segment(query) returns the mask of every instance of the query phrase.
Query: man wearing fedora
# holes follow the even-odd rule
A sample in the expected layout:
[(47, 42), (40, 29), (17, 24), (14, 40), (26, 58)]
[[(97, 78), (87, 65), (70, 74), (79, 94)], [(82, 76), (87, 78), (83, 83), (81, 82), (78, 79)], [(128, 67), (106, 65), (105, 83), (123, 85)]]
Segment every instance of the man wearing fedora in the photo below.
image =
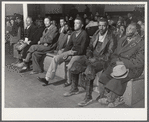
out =
[(83, 73), (83, 77), (85, 84), (85, 86), (83, 86), (86, 90), (86, 92), (85, 99), (79, 103), (77, 104), (80, 106), (85, 106), (92, 102), (93, 80), (94, 81), (96, 73), (104, 69), (105, 65), (108, 61), (110, 56), (113, 52), (115, 48), (116, 44), (116, 39), (109, 29), (108, 28), (108, 23), (107, 19), (101, 18), (103, 19), (100, 19), (98, 24), (99, 29), (97, 31), (93, 36), (93, 38), (92, 38), (88, 48), (87, 49), (87, 53), (80, 59), (74, 62), (71, 68), (70, 67), (72, 82), (71, 89), (70, 91), (65, 93), (64, 96), (66, 97), (74, 95), (79, 93), (78, 85), (79, 75)]
[(99, 79), (99, 85), (100, 95), (98, 101), (102, 104), (107, 104), (109, 108), (110, 107), (114, 107), (121, 103), (123, 103), (123, 100), (121, 96), (123, 95), (126, 89), (127, 83), (130, 80), (139, 77), (142, 73), (144, 69), (144, 41), (138, 33), (138, 29), (139, 29), (136, 23), (130, 23), (126, 30), (126, 35), (119, 40), (118, 43), (117, 47), (113, 54), (111, 55), (111, 59), (109, 65), (106, 70), (103, 71)]

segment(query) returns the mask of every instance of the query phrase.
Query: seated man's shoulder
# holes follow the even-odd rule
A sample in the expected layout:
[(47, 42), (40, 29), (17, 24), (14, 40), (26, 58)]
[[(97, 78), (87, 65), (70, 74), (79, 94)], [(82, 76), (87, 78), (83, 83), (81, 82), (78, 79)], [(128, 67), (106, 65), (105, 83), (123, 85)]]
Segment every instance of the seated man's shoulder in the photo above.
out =
[(52, 23), (51, 28), (52, 29), (58, 30), (58, 28), (54, 25)]
[(87, 35), (88, 35), (86, 31), (87, 30), (82, 30), (82, 34)]

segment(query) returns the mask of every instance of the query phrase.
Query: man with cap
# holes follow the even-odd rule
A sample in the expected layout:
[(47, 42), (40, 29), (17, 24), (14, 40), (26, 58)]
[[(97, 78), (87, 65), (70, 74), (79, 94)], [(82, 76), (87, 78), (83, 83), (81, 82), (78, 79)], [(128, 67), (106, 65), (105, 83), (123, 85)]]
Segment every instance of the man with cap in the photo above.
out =
[[(68, 44), (64, 49), (64, 51), (60, 54), (54, 57), (52, 61), (46, 74), (45, 78), (42, 78), (38, 77), (38, 80), (42, 82), (46, 85), (50, 84), (50, 80), (52, 80), (55, 76), (55, 75), (57, 68), (58, 65), (65, 61), (69, 61), (69, 64), (67, 66), (67, 70), (68, 74), (67, 77), (71, 77), (69, 71), (69, 70), (71, 67), (74, 61), (79, 60), (82, 56), (83, 55), (86, 53), (86, 49), (89, 43), (89, 38), (85, 30), (82, 29), (83, 25), (83, 21), (82, 18), (78, 17), (77, 17), (74, 22), (74, 29), (75, 31), (71, 34)], [(72, 78), (67, 78), (70, 79)], [(69, 83), (71, 82), (70, 80)]]
[(92, 38), (88, 48), (87, 47), (87, 52), (85, 56), (84, 56), (79, 60), (73, 63), (72, 67), (70, 68), (72, 83), (70, 91), (65, 93), (64, 96), (67, 97), (74, 95), (79, 93), (78, 85), (79, 75), (83, 73), (84, 78), (80, 80), (86, 79), (85, 80), (85, 86), (82, 87), (85, 87), (86, 91), (85, 99), (79, 103), (78, 104), (79, 106), (83, 106), (87, 105), (91, 102), (92, 102), (93, 81), (94, 81), (96, 73), (103, 70), (107, 63), (111, 54), (112, 54), (115, 48), (116, 44), (115, 45), (116, 41), (114, 36), (112, 33), (108, 28), (108, 23), (107, 19), (103, 19), (105, 18), (101, 19), (100, 19), (98, 25), (99, 28), (93, 36), (93, 38)]
[(109, 108), (110, 107), (114, 107), (124, 102), (121, 96), (123, 95), (126, 89), (127, 83), (130, 80), (139, 77), (142, 73), (144, 69), (144, 41), (140, 36), (138, 33), (138, 27), (136, 23), (130, 23), (126, 30), (126, 35), (123, 37), (118, 41), (118, 45), (114, 53), (112, 54), (110, 63), (106, 70), (105, 69), (99, 78), (99, 84), (100, 96), (96, 99), (102, 104), (107, 104)]

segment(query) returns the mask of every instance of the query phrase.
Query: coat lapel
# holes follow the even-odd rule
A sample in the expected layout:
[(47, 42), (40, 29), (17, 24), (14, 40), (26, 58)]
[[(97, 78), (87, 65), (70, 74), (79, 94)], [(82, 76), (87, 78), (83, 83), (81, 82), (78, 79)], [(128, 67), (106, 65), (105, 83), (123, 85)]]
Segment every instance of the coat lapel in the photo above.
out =
[(94, 40), (93, 44), (94, 49), (96, 45), (98, 40), (99, 40), (99, 32), (95, 37), (95, 42)]
[[(82, 29), (81, 31), (77, 37), (75, 39), (77, 40), (80, 36), (83, 31)], [(75, 34), (76, 36), (76, 33)]]
[(48, 29), (46, 33), (45, 34), (46, 27), (44, 31), (43, 33), (45, 37), (49, 32), (50, 31), (52, 30), (53, 26), (51, 25), (49, 29)]
[(108, 31), (106, 36), (102, 44), (99, 52), (101, 52), (106, 46), (109, 40), (109, 31)]
[[(121, 44), (121, 50), (119, 51), (119, 55), (122, 51), (123, 52), (127, 51), (131, 49), (137, 45), (137, 43), (138, 43), (142, 40), (138, 37), (140, 36), (137, 36), (134, 38), (133, 39), (129, 44), (126, 44), (123, 48)], [(126, 40), (125, 39), (125, 41), (126, 41)]]

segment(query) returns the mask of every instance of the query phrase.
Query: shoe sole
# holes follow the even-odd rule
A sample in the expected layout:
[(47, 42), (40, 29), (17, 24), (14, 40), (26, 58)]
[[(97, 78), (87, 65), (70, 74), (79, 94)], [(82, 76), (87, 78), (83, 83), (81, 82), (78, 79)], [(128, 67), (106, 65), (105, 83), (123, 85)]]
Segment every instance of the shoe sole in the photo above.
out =
[(45, 83), (41, 86), (47, 86), (52, 84), (50, 83), (46, 83), (42, 81), (40, 77), (37, 77), (38, 81), (42, 82), (40, 83)]
[(67, 95), (62, 95), (65, 97), (69, 97), (70, 96), (79, 94), (79, 91), (73, 94)]
[(39, 74), (38, 72), (33, 72), (35, 73), (29, 73), (30, 75)]
[(85, 104), (82, 104), (78, 103), (78, 106), (83, 107), (87, 105), (93, 101), (94, 100), (91, 100)]

